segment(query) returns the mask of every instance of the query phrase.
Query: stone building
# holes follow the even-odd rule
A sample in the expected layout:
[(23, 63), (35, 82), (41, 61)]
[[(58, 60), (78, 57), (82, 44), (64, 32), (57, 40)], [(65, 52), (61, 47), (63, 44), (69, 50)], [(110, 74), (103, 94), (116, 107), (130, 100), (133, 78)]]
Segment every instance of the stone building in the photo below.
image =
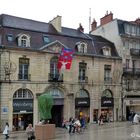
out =
[[(90, 118), (90, 122), (96, 121), (101, 112), (104, 116), (104, 121), (107, 121), (108, 117), (112, 121), (117, 120), (121, 112), (120, 99), (120, 73), (119, 68), (121, 64), (121, 60), (117, 52), (114, 44), (100, 36), (97, 36), (89, 34), (85, 34), (81, 24), (78, 29), (67, 28), (61, 26), (61, 16), (58, 16), (48, 23), (41, 22), (9, 15), (2, 14), (0, 17), (0, 113), (1, 127), (3, 128), (5, 122), (9, 122), (11, 130), (21, 130), (25, 129), (28, 123), (33, 123), (33, 125), (37, 124), (40, 119), (38, 109), (38, 97), (45, 92), (52, 95), (54, 102), (52, 110), (52, 119), (49, 121), (56, 124), (56, 126), (61, 126), (62, 120), (67, 119), (72, 116), (77, 118), (79, 115), (83, 115)], [(59, 71), (57, 65), (62, 48), (69, 48), (74, 51), (71, 68), (68, 70)]]
[(138, 18), (134, 21), (128, 21), (117, 19), (113, 19), (113, 13), (109, 13), (107, 12), (105, 16), (100, 19), (100, 24), (101, 25), (97, 26), (97, 22), (94, 20), (92, 24), (92, 29), (91, 34), (98, 35), (100, 35), (113, 42), (114, 42), (115, 45), (120, 57), (122, 58), (122, 76), (121, 80), (122, 86), (122, 114), (124, 118), (128, 120), (130, 115), (131, 115), (131, 111), (135, 112), (140, 113), (140, 90), (139, 86), (140, 82), (139, 76), (140, 78), (140, 19)]

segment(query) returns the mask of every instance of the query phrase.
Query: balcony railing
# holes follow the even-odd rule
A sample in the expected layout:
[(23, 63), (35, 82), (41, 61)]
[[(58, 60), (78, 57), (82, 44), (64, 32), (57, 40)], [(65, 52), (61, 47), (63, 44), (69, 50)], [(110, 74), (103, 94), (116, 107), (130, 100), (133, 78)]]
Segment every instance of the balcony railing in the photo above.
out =
[(63, 82), (63, 74), (56, 73), (58, 74), (49, 73), (48, 78), (49, 78), (48, 81), (51, 82)]
[(136, 56), (140, 56), (140, 49), (136, 49), (132, 48), (130, 50), (130, 54)]
[(78, 79), (79, 83), (88, 83), (88, 77), (86, 76), (79, 76)]
[(18, 79), (21, 80), (31, 80), (31, 74), (18, 74)]
[(124, 75), (129, 75), (136, 76), (140, 75), (140, 68), (123, 68), (123, 71)]
[(104, 77), (104, 82), (109, 83), (113, 82), (112, 81), (112, 78), (110, 77)]

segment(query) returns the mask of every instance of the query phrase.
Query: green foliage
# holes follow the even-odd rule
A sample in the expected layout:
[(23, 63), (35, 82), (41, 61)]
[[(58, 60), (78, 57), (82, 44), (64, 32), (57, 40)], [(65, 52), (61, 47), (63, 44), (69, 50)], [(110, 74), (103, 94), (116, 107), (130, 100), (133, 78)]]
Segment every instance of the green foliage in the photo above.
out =
[(41, 120), (45, 120), (50, 119), (52, 118), (51, 114), (51, 110), (53, 105), (53, 97), (49, 94), (45, 93), (41, 95), (40, 95), (38, 99), (38, 103), (40, 116)]

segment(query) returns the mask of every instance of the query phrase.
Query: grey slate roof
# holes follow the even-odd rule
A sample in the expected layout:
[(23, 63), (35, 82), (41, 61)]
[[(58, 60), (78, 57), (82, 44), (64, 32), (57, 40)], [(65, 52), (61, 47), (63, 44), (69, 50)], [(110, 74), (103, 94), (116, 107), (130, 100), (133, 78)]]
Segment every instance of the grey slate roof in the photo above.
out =
[[(93, 35), (89, 34), (86, 34), (76, 29), (62, 27), (62, 31), (61, 33), (57, 32), (55, 28), (49, 23), (46, 23), (23, 18), (13, 16), (2, 14), (0, 17), (0, 24), (5, 28), (11, 28), (24, 30), (28, 32), (38, 32), (46, 35), (47, 34), (50, 39), (50, 42), (48, 43), (51, 43), (57, 40), (66, 46), (70, 48), (75, 49), (75, 47), (76, 43), (82, 41), (88, 44), (88, 46), (87, 53), (91, 55), (98, 55), (103, 56), (102, 52), (101, 51), (103, 46), (110, 46), (111, 48), (111, 53), (113, 57), (119, 57), (115, 47), (113, 43), (100, 36)], [(30, 49), (36, 50), (40, 50), (41, 47), (45, 45), (40, 43), (40, 45), (31, 45), (31, 47)]]

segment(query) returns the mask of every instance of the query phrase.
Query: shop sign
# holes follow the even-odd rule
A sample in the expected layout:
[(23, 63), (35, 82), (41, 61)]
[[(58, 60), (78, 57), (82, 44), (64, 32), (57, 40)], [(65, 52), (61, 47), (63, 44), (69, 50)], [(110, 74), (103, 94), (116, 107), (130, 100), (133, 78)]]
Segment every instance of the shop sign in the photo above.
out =
[(78, 107), (89, 107), (90, 105), (90, 98), (75, 98), (75, 106)]
[(13, 102), (13, 112), (21, 112), (19, 113), (26, 112), (33, 112), (33, 99), (14, 99)]
[(101, 100), (101, 107), (113, 107), (114, 105), (114, 98), (112, 98), (102, 97)]

